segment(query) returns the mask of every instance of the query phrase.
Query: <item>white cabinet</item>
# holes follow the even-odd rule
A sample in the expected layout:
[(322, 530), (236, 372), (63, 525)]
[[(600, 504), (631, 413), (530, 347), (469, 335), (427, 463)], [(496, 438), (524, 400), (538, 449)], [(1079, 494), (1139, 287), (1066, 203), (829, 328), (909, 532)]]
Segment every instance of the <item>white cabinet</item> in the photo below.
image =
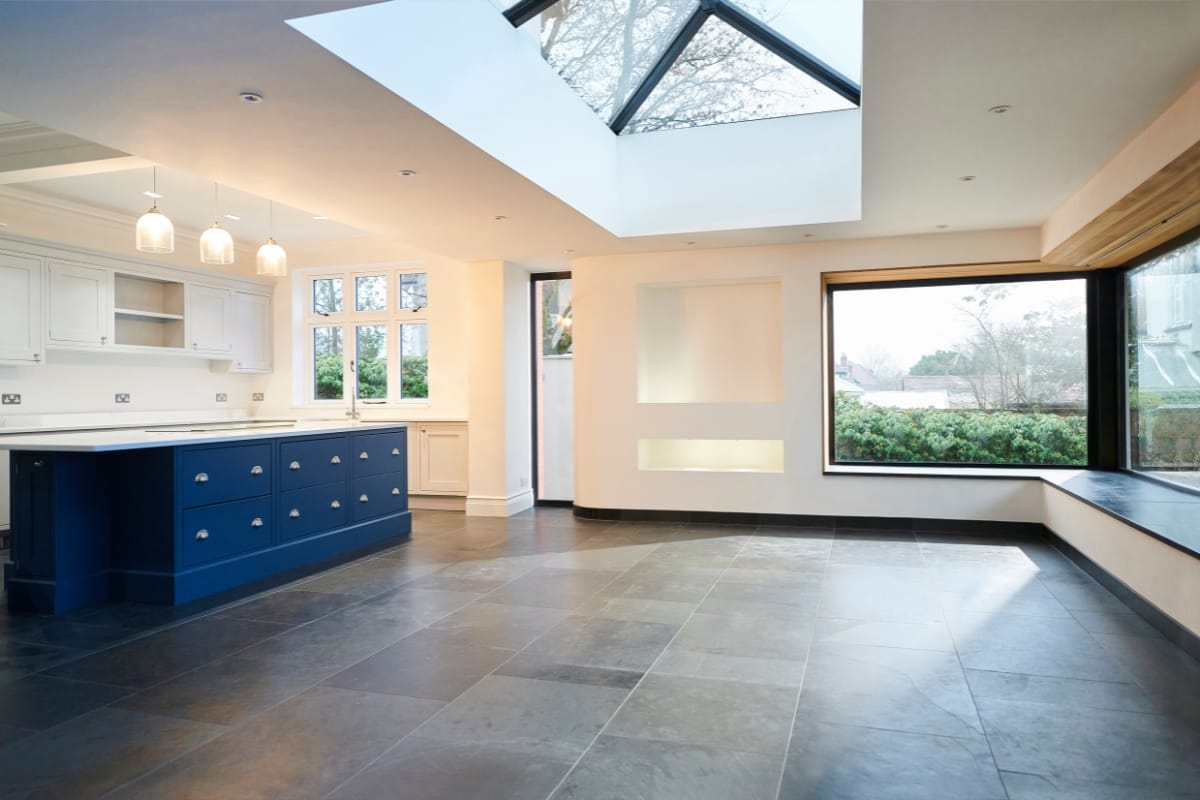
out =
[(270, 296), (238, 291), (233, 291), (232, 296), (232, 372), (269, 372), (272, 368), (272, 302)]
[(104, 346), (110, 342), (112, 321), (112, 271), (66, 261), (50, 260), (48, 265), (49, 275), (49, 301), (48, 342), (71, 346)]
[(188, 284), (188, 296), (187, 319), (191, 349), (196, 352), (221, 354), (230, 353), (232, 349), (231, 320), (231, 293), (230, 289), (194, 284)]
[(415, 429), (417, 439), (416, 488), (409, 490), (418, 493), (465, 494), (467, 490), (467, 426), (461, 423), (417, 423), (409, 428)]
[[(0, 297), (3, 303), (0, 319), (0, 364), (17, 365), (42, 363), (44, 356), (42, 284), (42, 264), (39, 258), (0, 251)], [(7, 478), (0, 482), (7, 485)]]

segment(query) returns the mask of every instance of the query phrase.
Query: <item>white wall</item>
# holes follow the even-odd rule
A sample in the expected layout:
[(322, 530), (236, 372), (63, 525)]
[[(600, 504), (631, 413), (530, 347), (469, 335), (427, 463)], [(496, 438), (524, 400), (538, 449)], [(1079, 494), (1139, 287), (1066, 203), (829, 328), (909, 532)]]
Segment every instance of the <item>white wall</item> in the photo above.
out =
[[(1042, 486), (1033, 480), (927, 478), (823, 475), (823, 350), (821, 273), (825, 271), (1038, 259), (1040, 232), (1032, 229), (807, 244), (785, 247), (736, 248), (581, 259), (573, 264), (573, 288), (576, 443), (576, 503), (584, 507), (695, 510), (828, 515), (899, 516), (1040, 522)], [(777, 280), (782, 288), (781, 340), (782, 394), (781, 402), (731, 403), (638, 403), (639, 358), (637, 310), (639, 290), (650, 284), (731, 282), (758, 285)], [(771, 473), (638, 470), (639, 439), (782, 439), (784, 471)], [(729, 317), (740, 319), (736, 293), (731, 293)]]

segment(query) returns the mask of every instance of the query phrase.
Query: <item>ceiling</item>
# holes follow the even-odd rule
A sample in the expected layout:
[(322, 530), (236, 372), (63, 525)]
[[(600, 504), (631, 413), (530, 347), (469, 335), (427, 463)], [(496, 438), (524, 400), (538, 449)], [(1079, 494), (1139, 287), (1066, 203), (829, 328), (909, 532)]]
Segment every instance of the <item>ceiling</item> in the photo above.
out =
[[(184, 223), (203, 228), (211, 214), (211, 182), (288, 206), (330, 216), (341, 225), (295, 219), (317, 238), (334, 239), (363, 230), (462, 260), (501, 258), (547, 265), (586, 255), (678, 248), (686, 242), (722, 246), (931, 232), (1025, 227), (1039, 224), (1200, 76), (1200, 2), (1018, 2), (1014, 0), (868, 0), (864, 8), (863, 210), (861, 222), (619, 239), (291, 29), (284, 20), (363, 3), (280, 2), (0, 2), (0, 113), (34, 122), (164, 165), (163, 175), (181, 178), (169, 196)], [(145, 204), (137, 189), (147, 181), (143, 169), (25, 184), (29, 188), (124, 210)], [(251, 106), (238, 97), (245, 88), (260, 91), (266, 102)], [(397, 46), (420, 31), (396, 31)], [(1013, 107), (1003, 115), (986, 111), (1002, 103)]]

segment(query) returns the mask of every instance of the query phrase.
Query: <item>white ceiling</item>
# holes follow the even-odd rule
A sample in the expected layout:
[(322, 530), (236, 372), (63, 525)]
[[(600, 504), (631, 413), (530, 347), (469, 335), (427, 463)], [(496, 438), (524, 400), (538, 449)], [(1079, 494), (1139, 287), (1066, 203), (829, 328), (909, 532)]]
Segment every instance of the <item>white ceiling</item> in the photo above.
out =
[[(288, 27), (284, 20), (362, 3), (300, 2), (0, 2), (0, 111), (140, 156), (196, 178), (197, 209), (211, 202), (199, 186), (212, 181), (453, 257), (552, 263), (576, 256), (680, 247), (680, 237), (616, 238)], [(1038, 224), (1200, 76), (1200, 2), (868, 0), (864, 13), (863, 220), (853, 223), (693, 234), (686, 239), (708, 246), (798, 241), (806, 234), (845, 238), (929, 232), (942, 223), (954, 230), (1024, 227)], [(87, 200), (84, 178), (68, 178), (52, 189)], [(240, 89), (261, 90), (267, 101), (254, 107), (238, 99)], [(421, 31), (396, 30), (396, 47)], [(1014, 106), (1006, 115), (987, 114), (997, 103)], [(95, 194), (126, 196), (115, 184)], [(395, 174), (403, 168), (419, 170), (411, 179)], [(737, 158), (737, 153), (713, 152), (713, 159)]]

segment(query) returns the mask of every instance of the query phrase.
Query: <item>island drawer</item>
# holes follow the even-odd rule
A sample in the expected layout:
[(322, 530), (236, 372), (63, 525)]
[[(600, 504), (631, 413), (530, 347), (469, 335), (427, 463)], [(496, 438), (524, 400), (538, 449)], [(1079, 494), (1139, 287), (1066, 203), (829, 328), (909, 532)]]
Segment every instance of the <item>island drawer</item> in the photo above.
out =
[(269, 546), (271, 542), (271, 497), (261, 497), (188, 510), (183, 515), (182, 561), (185, 568)]
[(408, 505), (406, 473), (401, 471), (379, 475), (371, 476), (355, 479), (352, 483), (350, 496), (353, 520), (358, 521), (407, 510)]
[(279, 519), (280, 541), (287, 541), (345, 525), (347, 517), (348, 499), (346, 482), (343, 481), (282, 493)]
[(349, 436), (314, 438), (282, 442), (280, 448), (281, 490), (287, 491), (346, 479), (350, 460)]
[(392, 472), (405, 469), (407, 462), (407, 446), (406, 431), (402, 429), (383, 433), (355, 434), (352, 439), (352, 452), (353, 474), (355, 478)]
[(188, 508), (269, 494), (272, 492), (272, 444), (254, 444), (210, 448), (184, 449), (179, 452), (179, 476), (183, 506)]

